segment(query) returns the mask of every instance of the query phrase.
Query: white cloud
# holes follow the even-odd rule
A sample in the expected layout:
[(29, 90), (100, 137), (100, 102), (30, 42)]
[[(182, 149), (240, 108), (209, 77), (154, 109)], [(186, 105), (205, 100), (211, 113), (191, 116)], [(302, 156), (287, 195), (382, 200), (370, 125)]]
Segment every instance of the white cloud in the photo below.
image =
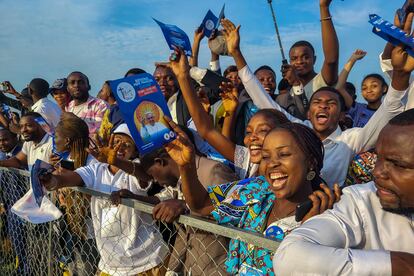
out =
[(73, 70), (79, 70), (84, 72), (89, 76), (93, 88), (92, 93), (96, 93), (105, 79), (121, 77), (130, 67), (139, 67), (149, 70), (154, 68), (147, 60), (158, 60), (164, 55), (168, 55), (168, 49), (164, 43), (160, 43), (163, 39), (158, 26), (137, 28), (101, 26), (111, 7), (100, 1), (87, 2), (42, 0), (30, 2), (26, 1), (24, 5), (19, 1), (1, 1), (0, 10), (8, 10), (0, 17), (2, 29), (0, 36), (0, 43), (1, 47), (0, 58), (3, 64), (0, 68), (0, 80), (9, 79), (21, 90), (33, 77), (40, 76), (45, 78), (50, 82), (57, 78), (65, 76)]

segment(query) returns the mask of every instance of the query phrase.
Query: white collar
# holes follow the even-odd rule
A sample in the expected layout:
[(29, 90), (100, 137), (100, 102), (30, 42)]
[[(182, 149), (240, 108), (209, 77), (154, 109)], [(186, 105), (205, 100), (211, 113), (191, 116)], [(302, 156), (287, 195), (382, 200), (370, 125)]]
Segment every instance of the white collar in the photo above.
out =
[(334, 132), (333, 132), (326, 138), (322, 141), (324, 145), (325, 145), (331, 142), (335, 142), (338, 137), (342, 134), (342, 130), (340, 129), (339, 124)]
[(48, 142), (48, 141), (50, 137), (47, 133), (46, 133), (43, 137), (41, 141), (37, 144), (33, 143), (33, 145), (35, 149), (39, 147)]
[(47, 101), (48, 101), (47, 97), (43, 98), (42, 98), (32, 105), (32, 110), (38, 107), (43, 103)]

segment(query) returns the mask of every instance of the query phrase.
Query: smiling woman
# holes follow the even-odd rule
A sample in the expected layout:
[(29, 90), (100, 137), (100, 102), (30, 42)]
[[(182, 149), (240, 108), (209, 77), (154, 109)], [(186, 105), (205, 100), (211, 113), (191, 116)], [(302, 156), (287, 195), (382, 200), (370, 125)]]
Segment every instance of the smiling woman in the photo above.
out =
[[(310, 211), (306, 210), (303, 221), (332, 207), (334, 202), (341, 196), (337, 185), (335, 195), (323, 182), (319, 176), (323, 163), (323, 147), (322, 143), (315, 133), (307, 127), (299, 124), (290, 123), (279, 126), (262, 136), (264, 140), (261, 149), (261, 159), (259, 169), (260, 176), (230, 183), (208, 187), (207, 192), (199, 181), (195, 169), (194, 150), (191, 146), (185, 133), (170, 121), (171, 126), (180, 137), (168, 145), (166, 149), (179, 166), (182, 183), (182, 188), (186, 202), (191, 210), (203, 215), (212, 215), (221, 224), (231, 224), (246, 230), (262, 234), (269, 238), (281, 239), (301, 224), (295, 220), (297, 205), (309, 199), (313, 202)], [(273, 252), (235, 240), (231, 240), (229, 251), (226, 263), (227, 271), (232, 274), (249, 275), (273, 275), (273, 268), (272, 264)], [(178, 150), (186, 156), (173, 154)]]

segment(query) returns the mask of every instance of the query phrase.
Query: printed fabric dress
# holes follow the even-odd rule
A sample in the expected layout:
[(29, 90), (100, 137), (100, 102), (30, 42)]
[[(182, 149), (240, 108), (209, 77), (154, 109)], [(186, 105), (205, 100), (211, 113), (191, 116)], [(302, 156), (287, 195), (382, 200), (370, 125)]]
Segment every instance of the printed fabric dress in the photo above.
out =
[[(213, 204), (215, 208), (212, 214), (219, 224), (230, 224), (245, 230), (263, 234), (267, 237), (279, 241), (288, 233), (299, 225), (295, 222), (293, 217), (288, 217), (273, 223), (266, 229), (267, 218), (271, 211), (276, 198), (268, 183), (263, 176), (251, 178), (224, 184), (209, 186), (208, 191)], [(226, 264), (227, 271), (233, 275), (274, 275), (272, 261), (274, 252), (267, 249), (256, 246), (237, 240), (231, 240), (227, 257)]]

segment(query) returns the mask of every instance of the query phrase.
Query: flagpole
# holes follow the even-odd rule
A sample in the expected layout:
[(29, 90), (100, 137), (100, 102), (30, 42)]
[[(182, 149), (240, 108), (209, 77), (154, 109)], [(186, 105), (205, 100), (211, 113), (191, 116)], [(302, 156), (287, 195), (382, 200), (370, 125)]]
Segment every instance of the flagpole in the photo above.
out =
[(282, 44), (276, 19), (276, 17), (272, 4), (272, 0), (267, 0), (268, 3), (270, 7), (273, 19), (274, 25), (276, 32), (277, 38), (281, 53), (282, 59), (282, 64), (287, 64), (287, 62), (284, 51)]

